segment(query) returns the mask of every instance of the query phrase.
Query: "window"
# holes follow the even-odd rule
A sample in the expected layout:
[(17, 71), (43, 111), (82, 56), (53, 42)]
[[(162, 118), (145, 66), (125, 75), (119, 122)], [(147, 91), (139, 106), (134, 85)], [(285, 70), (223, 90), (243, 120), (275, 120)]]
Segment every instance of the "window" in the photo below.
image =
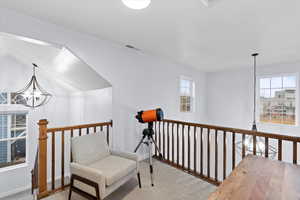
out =
[(291, 125), (296, 125), (296, 106), (297, 82), (297, 75), (289, 75), (287, 76), (278, 76), (263, 78), (261, 78), (259, 82), (260, 94), (260, 122)]
[(7, 104), (7, 97), (8, 99), (7, 94), (8, 93), (2, 93), (4, 92), (1, 93), (0, 91), (0, 104)]
[(3, 168), (9, 166), (20, 164), (26, 162), (26, 150), (27, 128), (27, 112), (23, 110), (23, 111), (18, 110), (16, 111), (6, 111), (9, 110), (15, 110), (16, 106), (12, 99), (13, 94), (7, 93), (0, 93), (0, 104), (4, 104), (2, 106), (1, 108), (5, 108), (3, 106), (7, 106), (5, 110), (0, 110), (0, 168)]
[(193, 112), (194, 106), (194, 90), (195, 86), (194, 81), (188, 78), (183, 77), (181, 78), (180, 79), (180, 112)]

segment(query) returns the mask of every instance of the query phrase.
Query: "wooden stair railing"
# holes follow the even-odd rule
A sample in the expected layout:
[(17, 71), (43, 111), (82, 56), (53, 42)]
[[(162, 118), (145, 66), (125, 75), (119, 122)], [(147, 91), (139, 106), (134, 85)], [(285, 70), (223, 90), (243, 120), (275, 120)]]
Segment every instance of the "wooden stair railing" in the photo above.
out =
[[(66, 145), (66, 137), (73, 138), (71, 137), (80, 136), (94, 132), (101, 131), (105, 131), (105, 133), (108, 144), (110, 143), (110, 130), (113, 124), (112, 121), (92, 124), (86, 124), (82, 125), (52, 128), (47, 128), (48, 122), (46, 119), (43, 119), (38, 122), (39, 128), (39, 139), (38, 158), (35, 166), (35, 170), (32, 170), (33, 184), (33, 188), (38, 188), (37, 198), (40, 199), (50, 195), (50, 194), (66, 189), (64, 188), (70, 185), (66, 183), (66, 175), (65, 171), (66, 161), (67, 156), (71, 162), (72, 160), (71, 152), (70, 148), (70, 144)], [(56, 176), (57, 167), (57, 163), (61, 164), (60, 165), (60, 175)], [(60, 180), (60, 186), (56, 187), (56, 179)], [(58, 152), (60, 155), (60, 161), (59, 163), (56, 156)], [(51, 168), (50, 172), (51, 176), (48, 177), (48, 169), (49, 165)], [(57, 144), (58, 140), (60, 143), (60, 149), (57, 149)], [(67, 149), (65, 148), (69, 148), (70, 154), (66, 155)], [(48, 158), (48, 149), (51, 154), (51, 158)], [(50, 179), (50, 187), (48, 187), (48, 182)], [(48, 141), (50, 145), (48, 147)], [(56, 151), (60, 150), (60, 152)]]
[[(282, 162), (284, 153), (285, 152), (285, 161), (297, 164), (298, 159), (297, 148), (300, 138), (286, 135), (261, 132), (203, 124), (172, 120), (164, 120), (160, 122), (156, 122), (154, 127), (155, 133), (154, 137), (162, 151), (163, 158), (161, 161), (191, 174), (213, 184), (218, 185), (222, 182), (242, 159), (248, 154), (258, 155), (257, 145), (258, 139), (264, 142), (264, 151), (262, 156), (270, 158), (270, 144), (276, 147), (277, 153), (276, 159)], [(245, 142), (247, 137), (252, 137), (253, 151), (247, 151)], [(155, 151), (155, 156), (159, 160), (158, 152)], [(288, 153), (289, 149), (293, 149), (289, 155)]]
[(31, 189), (31, 193), (34, 194), (34, 190), (38, 188), (38, 152), (39, 150), (37, 149), (35, 160), (34, 167), (31, 172), (31, 183), (32, 181)]

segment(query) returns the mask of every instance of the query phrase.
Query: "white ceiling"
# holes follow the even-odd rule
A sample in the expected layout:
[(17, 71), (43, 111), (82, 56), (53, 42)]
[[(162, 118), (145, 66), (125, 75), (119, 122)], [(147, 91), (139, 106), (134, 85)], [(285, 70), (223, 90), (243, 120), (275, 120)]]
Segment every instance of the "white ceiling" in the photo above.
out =
[(21, 62), (24, 66), (32, 68), (32, 63), (39, 65), (38, 73), (42, 73), (47, 78), (58, 82), (66, 89), (73, 91), (85, 91), (105, 88), (111, 86), (110, 84), (89, 66), (74, 55), (69, 50), (62, 46), (50, 44), (40, 41), (19, 36), (4, 33), (0, 33), (0, 57), (10, 56)]
[(252, 63), (251, 53), (257, 51), (261, 53), (259, 64), (281, 63), (299, 60), (300, 44), (300, 0), (208, 0), (209, 6), (205, 6), (202, 0), (153, 0), (150, 6), (143, 10), (132, 10), (124, 6), (121, 0), (30, 0), (23, 1), (17, 0), (1, 0), (0, 5), (60, 25), (95, 35), (99, 37), (117, 42), (123, 45), (130, 44), (148, 53), (169, 58), (174, 61), (190, 65), (205, 71), (214, 71), (242, 67), (250, 67)]

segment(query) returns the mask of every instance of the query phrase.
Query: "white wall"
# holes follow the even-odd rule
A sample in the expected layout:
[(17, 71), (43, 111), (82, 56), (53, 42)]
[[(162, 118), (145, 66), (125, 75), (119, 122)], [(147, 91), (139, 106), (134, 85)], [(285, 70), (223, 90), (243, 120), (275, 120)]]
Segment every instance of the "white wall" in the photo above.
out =
[[(113, 98), (112, 107), (112, 115), (114, 122), (113, 147), (117, 149), (132, 151), (137, 143), (141, 136), (142, 126), (138, 124), (134, 117), (137, 111), (141, 109), (147, 109), (159, 107), (163, 108), (167, 118), (180, 119), (191, 121), (199, 121), (204, 122), (206, 113), (205, 74), (180, 64), (172, 63), (163, 59), (147, 55), (141, 52), (137, 52), (115, 44), (84, 34), (73, 31), (23, 15), (4, 9), (0, 9), (0, 31), (29, 37), (46, 41), (65, 45), (84, 61), (110, 82), (113, 86), (112, 94)], [(180, 75), (188, 76), (195, 80), (196, 84), (196, 113), (181, 114), (179, 111), (178, 84)], [(50, 127), (57, 123), (66, 122), (60, 118), (50, 120)], [(0, 187), (5, 181), (1, 177)], [(12, 180), (16, 181), (17, 176)], [(10, 190), (7, 187), (4, 191)]]
[[(29, 110), (28, 117), (28, 136), (27, 140), (28, 144), (28, 156), (27, 154), (28, 165), (27, 166), (8, 171), (1, 171), (4, 169), (0, 169), (0, 197), (15, 191), (19, 191), (26, 188), (29, 184), (31, 179), (30, 172), (33, 166), (34, 161), (37, 148), (38, 136), (37, 123), (39, 119), (47, 118), (51, 122), (53, 126), (59, 126), (69, 124), (69, 96), (67, 92), (54, 82), (49, 81), (42, 76), (38, 76), (41, 85), (54, 95), (53, 99), (47, 105), (40, 108), (36, 108), (35, 110)], [(0, 55), (0, 91), (10, 92), (14, 92), (22, 89), (32, 76), (32, 71), (31, 67), (25, 66), (12, 57), (5, 55)], [(56, 111), (60, 109), (60, 113)]]
[(92, 123), (103, 122), (112, 120), (112, 87), (108, 88), (83, 92), (72, 93), (70, 97), (70, 124), (79, 124)]

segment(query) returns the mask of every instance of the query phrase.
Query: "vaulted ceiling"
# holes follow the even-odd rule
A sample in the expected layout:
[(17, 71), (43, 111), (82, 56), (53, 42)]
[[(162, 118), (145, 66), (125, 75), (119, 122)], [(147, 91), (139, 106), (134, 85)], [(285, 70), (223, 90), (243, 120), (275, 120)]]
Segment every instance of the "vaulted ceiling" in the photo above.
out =
[(208, 0), (209, 6), (205, 6), (202, 0), (153, 0), (149, 7), (143, 10), (132, 10), (124, 6), (121, 0), (30, 0), (23, 1), (15, 0), (1, 0), (0, 5), (59, 25), (94, 35), (102, 39), (107, 39), (124, 45), (129, 44), (134, 46), (147, 53), (168, 58), (176, 62), (183, 63), (205, 71), (214, 71), (242, 67), (250, 67), (252, 63), (250, 53), (257, 51), (261, 53), (259, 60), (260, 64), (266, 64), (281, 63), (299, 60), (300, 42), (300, 0)]
[(0, 32), (0, 58), (5, 57), (13, 58), (23, 65), (23, 66), (33, 68), (32, 63), (38, 64), (39, 68), (38, 73), (42, 73), (47, 78), (57, 82), (63, 87), (73, 92), (78, 91), (85, 91), (105, 88), (107, 87), (111, 87), (111, 84), (97, 73), (89, 66), (77, 57), (68, 49), (62, 46), (32, 39)]

